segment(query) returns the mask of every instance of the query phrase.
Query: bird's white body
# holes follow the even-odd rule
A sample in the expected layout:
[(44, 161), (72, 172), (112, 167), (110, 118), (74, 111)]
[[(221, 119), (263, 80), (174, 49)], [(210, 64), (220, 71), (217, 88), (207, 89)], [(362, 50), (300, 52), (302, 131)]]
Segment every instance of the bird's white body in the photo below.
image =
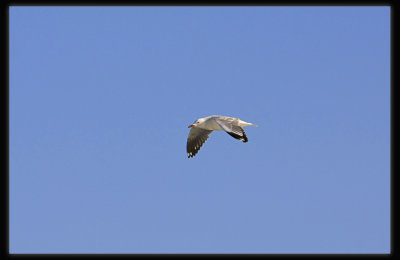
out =
[(220, 130), (224, 130), (214, 119), (218, 118), (229, 121), (240, 127), (249, 126), (257, 126), (257, 125), (243, 121), (238, 118), (220, 116), (216, 115), (205, 117), (197, 120), (198, 124), (194, 124), (195, 127), (198, 127), (207, 130), (214, 130), (218, 131)]

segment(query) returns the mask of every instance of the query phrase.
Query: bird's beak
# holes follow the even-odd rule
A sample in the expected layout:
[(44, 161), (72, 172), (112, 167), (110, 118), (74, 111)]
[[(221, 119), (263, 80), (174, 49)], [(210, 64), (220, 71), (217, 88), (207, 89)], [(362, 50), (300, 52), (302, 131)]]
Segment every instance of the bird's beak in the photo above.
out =
[(194, 127), (193, 123), (192, 125), (189, 125), (188, 128), (190, 128)]

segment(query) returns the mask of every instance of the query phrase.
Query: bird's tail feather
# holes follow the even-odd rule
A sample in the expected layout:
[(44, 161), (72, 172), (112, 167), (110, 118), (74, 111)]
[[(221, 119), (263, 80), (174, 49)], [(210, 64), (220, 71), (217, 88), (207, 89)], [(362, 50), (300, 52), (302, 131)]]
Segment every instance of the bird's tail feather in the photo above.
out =
[(239, 126), (243, 127), (246, 126), (256, 126), (257, 128), (258, 125), (247, 122), (240, 120), (239, 122)]

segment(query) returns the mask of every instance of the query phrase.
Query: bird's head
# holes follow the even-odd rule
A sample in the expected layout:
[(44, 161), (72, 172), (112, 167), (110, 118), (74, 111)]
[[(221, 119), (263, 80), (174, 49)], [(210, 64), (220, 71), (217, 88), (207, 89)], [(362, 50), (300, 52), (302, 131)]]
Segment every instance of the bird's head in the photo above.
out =
[(197, 126), (205, 121), (205, 119), (203, 118), (201, 118), (197, 120), (192, 124), (187, 127), (189, 128), (196, 127)]

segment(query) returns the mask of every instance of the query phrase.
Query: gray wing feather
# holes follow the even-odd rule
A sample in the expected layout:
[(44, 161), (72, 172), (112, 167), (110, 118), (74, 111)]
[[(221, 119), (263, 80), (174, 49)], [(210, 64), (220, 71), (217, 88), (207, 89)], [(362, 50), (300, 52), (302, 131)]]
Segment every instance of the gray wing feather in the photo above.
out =
[(248, 139), (244, 130), (243, 129), (243, 128), (236, 124), (236, 123), (235, 119), (225, 120), (227, 119), (216, 118), (215, 120), (220, 127), (230, 135), (235, 138), (243, 142), (247, 142), (249, 140)]
[(193, 157), (197, 154), (201, 147), (205, 142), (213, 131), (211, 130), (207, 130), (195, 127), (192, 127), (190, 131), (188, 136), (187, 145), (187, 152), (188, 158)]

